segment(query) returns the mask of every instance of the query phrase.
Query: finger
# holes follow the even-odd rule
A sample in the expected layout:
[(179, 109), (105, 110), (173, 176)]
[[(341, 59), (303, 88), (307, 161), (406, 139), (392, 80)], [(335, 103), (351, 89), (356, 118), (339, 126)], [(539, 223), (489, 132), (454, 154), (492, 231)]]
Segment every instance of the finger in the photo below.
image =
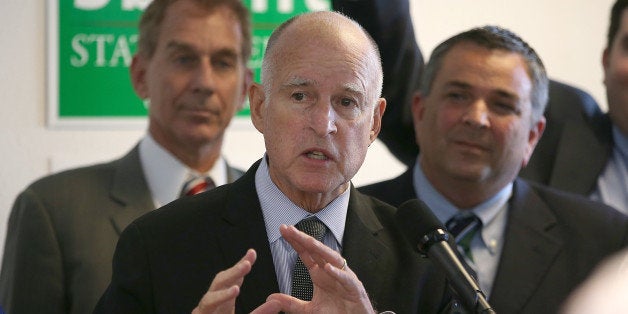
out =
[(318, 286), (326, 290), (333, 290), (338, 291), (338, 289), (349, 291), (356, 289), (356, 287), (361, 287), (361, 283), (353, 271), (347, 266), (343, 269), (335, 266), (330, 263), (326, 263), (323, 267), (319, 267), (318, 264), (314, 264), (311, 268), (308, 269), (313, 282), (315, 286)]
[(251, 270), (253, 265), (256, 260), (256, 253), (254, 249), (249, 249), (242, 259), (233, 266), (232, 267), (222, 271), (217, 274), (211, 284), (209, 291), (213, 291), (225, 289), (234, 285), (240, 286), (242, 283), (245, 275), (247, 275)]
[(344, 258), (337, 252), (320, 242), (295, 228), (294, 226), (290, 226), (282, 225), (280, 228), (280, 232), (284, 238), (295, 250), (299, 255), (307, 267), (310, 268), (313, 262), (317, 263), (320, 267), (324, 267), (325, 263), (330, 263), (334, 266), (341, 268), (344, 264)]
[(249, 273), (256, 258), (256, 253), (253, 249), (249, 249), (245, 255), (233, 266), (226, 270), (219, 272), (212, 281), (207, 293), (202, 298), (199, 302), (198, 306), (193, 310), (192, 314), (227, 312), (232, 312), (235, 304), (235, 299), (239, 294), (241, 285), (245, 275)]
[(357, 294), (360, 298), (364, 297), (369, 298), (361, 282), (358, 278), (348, 267), (343, 270), (331, 265), (332, 264), (327, 264), (323, 269), (324, 274), (333, 279), (332, 283), (333, 282), (339, 285), (344, 289), (346, 293)]
[(283, 311), (280, 303), (276, 301), (272, 300), (267, 300), (267, 301), (259, 306), (250, 313), (251, 314), (275, 314)]
[(304, 312), (304, 308), (307, 306), (308, 302), (299, 299), (285, 294), (275, 293), (270, 295), (267, 299), (267, 303), (271, 302), (279, 309), (275, 313), (279, 312), (296, 313), (300, 313)]
[(192, 314), (214, 313), (222, 306), (226, 305), (228, 302), (233, 303), (235, 302), (235, 298), (239, 295), (239, 286), (235, 285), (225, 289), (219, 290), (206, 293), (201, 300), (196, 308), (192, 312)]

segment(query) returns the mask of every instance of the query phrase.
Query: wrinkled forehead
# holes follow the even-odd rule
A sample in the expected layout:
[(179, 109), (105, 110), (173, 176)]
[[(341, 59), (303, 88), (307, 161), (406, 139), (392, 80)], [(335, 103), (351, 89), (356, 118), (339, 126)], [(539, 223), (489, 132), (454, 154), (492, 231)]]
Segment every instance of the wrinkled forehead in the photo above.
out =
[(352, 51), (356, 53), (363, 53), (369, 51), (368, 46), (368, 39), (361, 29), (356, 26), (351, 20), (334, 20), (330, 21), (323, 19), (315, 19), (308, 16), (297, 20), (285, 29), (282, 35), (278, 39), (274, 50), (279, 51), (293, 50), (302, 51), (311, 46), (325, 48), (331, 52), (338, 51)]

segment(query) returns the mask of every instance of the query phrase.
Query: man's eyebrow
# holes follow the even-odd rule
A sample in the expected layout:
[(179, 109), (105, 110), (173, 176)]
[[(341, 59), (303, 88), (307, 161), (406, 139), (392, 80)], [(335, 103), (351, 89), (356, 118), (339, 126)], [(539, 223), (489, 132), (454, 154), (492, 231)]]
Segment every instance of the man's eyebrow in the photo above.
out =
[(355, 94), (365, 94), (366, 91), (365, 90), (362, 85), (361, 85), (357, 83), (349, 83), (344, 85), (344, 90), (347, 92)]
[(170, 41), (169, 41), (166, 46), (166, 49), (173, 50), (188, 50), (192, 51), (195, 50), (191, 45), (181, 42), (174, 40)]
[(238, 52), (230, 48), (225, 47), (213, 52), (212, 53), (213, 56), (224, 57), (237, 58), (238, 56)]
[[(472, 85), (468, 83), (460, 81), (452, 81), (445, 84), (445, 87), (455, 88), (459, 88), (467, 90), (472, 88)], [(501, 97), (504, 97), (509, 98), (514, 100), (518, 100), (519, 96), (515, 93), (509, 90), (501, 89), (495, 89), (494, 92)]]
[[(285, 83), (281, 87), (281, 89), (285, 89), (295, 87), (304, 87), (318, 85), (318, 83), (316, 80), (308, 79), (300, 77), (292, 77)], [(342, 87), (344, 91), (354, 94), (360, 95), (365, 94), (365, 91), (361, 84), (355, 83), (347, 83)]]
[(315, 85), (318, 83), (316, 81), (299, 77), (292, 77), (282, 86), (287, 87), (295, 87), (310, 86)]
[(470, 89), (472, 86), (470, 84), (460, 81), (450, 81), (445, 84), (445, 87), (451, 88), (455, 88)]
[(505, 90), (499, 89), (498, 91), (497, 89), (497, 94), (501, 97), (503, 97), (511, 99), (516, 101), (519, 100), (519, 96), (515, 93)]
[[(182, 42), (175, 40), (171, 40), (166, 46), (166, 50), (172, 53), (180, 52), (193, 53), (202, 53), (196, 48), (192, 45)], [(216, 50), (209, 52), (211, 53), (210, 58), (216, 58), (220, 59), (222, 58), (237, 59), (242, 55), (239, 55), (238, 51), (230, 47), (223, 47)]]

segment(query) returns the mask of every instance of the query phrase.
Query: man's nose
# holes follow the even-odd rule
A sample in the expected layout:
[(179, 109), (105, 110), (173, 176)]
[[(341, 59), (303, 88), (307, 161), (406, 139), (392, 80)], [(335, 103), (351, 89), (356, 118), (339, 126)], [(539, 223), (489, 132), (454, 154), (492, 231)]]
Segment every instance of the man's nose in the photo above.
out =
[(336, 122), (337, 116), (336, 112), (333, 107), (331, 101), (325, 101), (319, 100), (313, 107), (311, 111), (309, 112), (310, 116), (310, 123), (311, 127), (318, 135), (323, 136), (337, 132)]
[(195, 71), (193, 81), (193, 92), (206, 93), (210, 94), (214, 92), (215, 85), (215, 73), (209, 60), (202, 60), (199, 64)]
[(484, 99), (478, 99), (471, 103), (468, 107), (461, 120), (466, 124), (478, 128), (487, 128), (490, 124), (489, 113), (489, 109), (487, 104)]

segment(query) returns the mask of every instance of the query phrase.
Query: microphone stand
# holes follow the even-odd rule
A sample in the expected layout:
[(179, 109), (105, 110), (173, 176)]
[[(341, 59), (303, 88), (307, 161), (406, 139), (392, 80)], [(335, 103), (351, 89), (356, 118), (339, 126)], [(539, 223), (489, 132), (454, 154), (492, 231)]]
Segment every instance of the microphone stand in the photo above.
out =
[[(484, 294), (479, 287), (474, 279), (468, 272), (448, 243), (449, 238), (449, 234), (441, 229), (438, 229), (425, 235), (419, 242), (419, 251), (427, 254), (432, 259), (437, 261), (436, 265), (441, 268), (450, 279), (450, 282), (455, 290), (461, 298), (464, 304), (467, 309), (479, 314), (496, 314), (488, 302)], [(456, 278), (461, 275), (465, 281), (455, 280), (451, 280), (452, 278)], [(440, 247), (440, 249), (429, 251), (432, 246)], [(453, 266), (451, 261), (454, 261)]]

